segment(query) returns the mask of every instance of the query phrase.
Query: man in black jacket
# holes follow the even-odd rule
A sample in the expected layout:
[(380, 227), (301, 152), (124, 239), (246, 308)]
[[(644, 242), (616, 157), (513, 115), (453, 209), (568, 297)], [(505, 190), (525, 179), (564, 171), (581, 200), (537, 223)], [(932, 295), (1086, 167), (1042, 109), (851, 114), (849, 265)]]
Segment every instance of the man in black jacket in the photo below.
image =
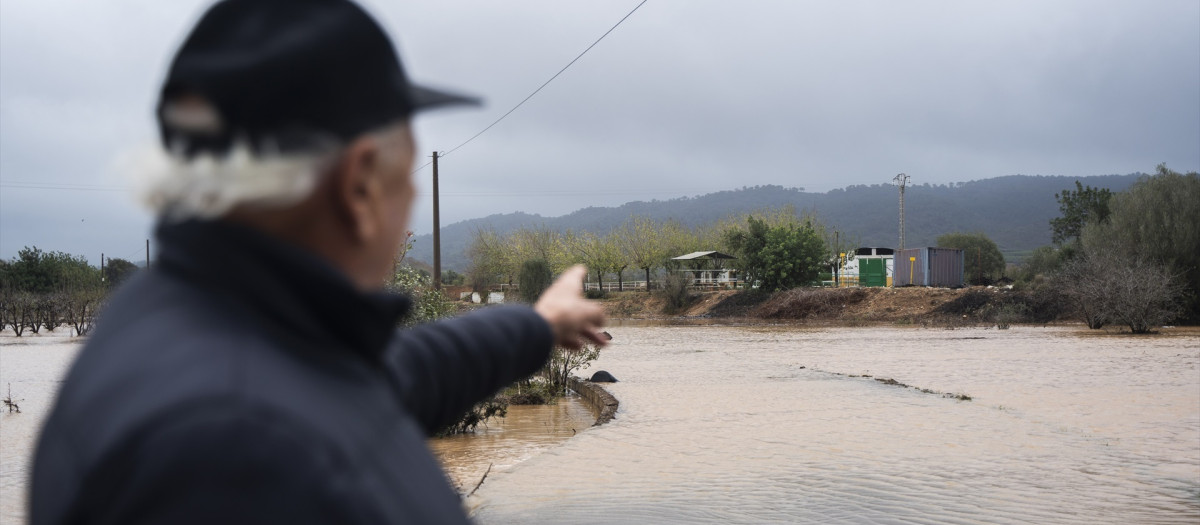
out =
[(31, 523), (463, 523), (467, 516), (423, 440), (485, 396), (542, 366), (553, 345), (601, 344), (602, 310), (580, 297), (581, 266), (567, 271), (534, 306), (489, 308), (467, 316), (397, 332), (396, 321), (410, 307), (407, 299), (381, 292), (404, 234), (414, 191), (410, 174), (415, 150), (407, 119), (417, 110), (467, 99), (410, 85), (384, 31), (358, 7), (344, 0), (227, 0), (208, 10), (176, 55), (163, 88), (157, 115), (167, 156), (146, 194), (159, 215), (159, 260), (117, 293), (68, 375), (38, 444), (30, 493)]

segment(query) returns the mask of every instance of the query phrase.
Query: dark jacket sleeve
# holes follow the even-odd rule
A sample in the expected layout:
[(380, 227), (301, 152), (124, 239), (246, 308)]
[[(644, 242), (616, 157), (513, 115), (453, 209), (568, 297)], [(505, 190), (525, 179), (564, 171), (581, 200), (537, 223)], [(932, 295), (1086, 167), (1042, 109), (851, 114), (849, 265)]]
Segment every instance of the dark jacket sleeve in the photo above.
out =
[(395, 377), (402, 401), (426, 433), (430, 434), (455, 420), (474, 404), (516, 380), (526, 377), (541, 367), (548, 359), (553, 343), (553, 334), (550, 327), (543, 318), (527, 306), (502, 306), (486, 308), (464, 316), (419, 326), (399, 333), (385, 357)]
[(138, 524), (347, 523), (369, 523), (378, 520), (362, 497), (355, 497), (347, 487), (346, 464), (330, 447), (321, 447), (303, 437), (312, 435), (269, 414), (249, 413), (226, 406), (194, 408), (132, 441), (91, 472), (69, 522)]

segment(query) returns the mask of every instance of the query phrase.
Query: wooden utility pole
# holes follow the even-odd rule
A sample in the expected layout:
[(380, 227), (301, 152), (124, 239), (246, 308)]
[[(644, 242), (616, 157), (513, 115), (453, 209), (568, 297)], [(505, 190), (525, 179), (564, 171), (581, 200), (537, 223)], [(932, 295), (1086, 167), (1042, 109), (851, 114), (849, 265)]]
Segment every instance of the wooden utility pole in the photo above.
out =
[(101, 258), (101, 282), (103, 283), (105, 280), (105, 256), (103, 252), (102, 251)]
[(433, 267), (433, 284), (435, 290), (440, 290), (441, 286), (441, 263), (440, 240), (440, 219), (439, 196), (438, 167), (438, 152), (434, 151), (432, 155), (433, 201), (433, 250), (434, 254)]
[(146, 245), (145, 243), (146, 249), (145, 248), (146, 257), (146, 268), (149, 268), (150, 264), (150, 243), (149, 239), (146, 239)]

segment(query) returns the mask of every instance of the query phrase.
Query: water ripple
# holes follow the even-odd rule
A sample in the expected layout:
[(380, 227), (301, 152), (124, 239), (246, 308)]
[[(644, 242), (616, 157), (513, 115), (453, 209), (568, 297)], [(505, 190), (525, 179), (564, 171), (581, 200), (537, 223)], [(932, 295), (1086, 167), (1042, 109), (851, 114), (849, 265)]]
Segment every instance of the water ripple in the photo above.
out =
[[(860, 329), (801, 331), (782, 327), (629, 327), (596, 365), (623, 377), (611, 390), (623, 403), (615, 421), (489, 479), (473, 503), (479, 523), (1065, 523), (1197, 523), (1200, 508), (1200, 334), (1152, 339), (1081, 337), (1066, 329), (1015, 329), (1007, 331)], [(970, 393), (974, 402), (960, 402), (892, 386), (814, 371), (813, 367), (847, 375), (869, 374), (940, 391)]]

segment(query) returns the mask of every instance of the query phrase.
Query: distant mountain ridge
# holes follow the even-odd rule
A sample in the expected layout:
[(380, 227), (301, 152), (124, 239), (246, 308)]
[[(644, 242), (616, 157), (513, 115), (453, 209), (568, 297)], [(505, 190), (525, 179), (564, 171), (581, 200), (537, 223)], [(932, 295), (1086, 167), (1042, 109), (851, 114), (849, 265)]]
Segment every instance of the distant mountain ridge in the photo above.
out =
[[(556, 218), (518, 212), (462, 221), (442, 228), (443, 267), (463, 272), (469, 264), (466, 254), (474, 230), (490, 228), (504, 234), (523, 227), (544, 226), (558, 231), (572, 230), (605, 233), (637, 214), (658, 220), (675, 219), (689, 226), (709, 224), (729, 216), (791, 205), (799, 212), (811, 212), (830, 228), (840, 231), (842, 239), (865, 246), (895, 247), (898, 243), (898, 190), (889, 184), (851, 186), (822, 193), (807, 192), (780, 186), (759, 186), (667, 200), (636, 201), (615, 207), (588, 207)], [(937, 236), (955, 231), (984, 232), (1005, 251), (1028, 250), (1051, 243), (1049, 220), (1059, 214), (1055, 193), (1073, 188), (1076, 179), (1085, 185), (1123, 191), (1135, 182), (1143, 173), (1081, 177), (1013, 175), (945, 185), (910, 185), (905, 193), (906, 247), (932, 246)], [(432, 261), (432, 235), (418, 235), (409, 257), (428, 262)]]

